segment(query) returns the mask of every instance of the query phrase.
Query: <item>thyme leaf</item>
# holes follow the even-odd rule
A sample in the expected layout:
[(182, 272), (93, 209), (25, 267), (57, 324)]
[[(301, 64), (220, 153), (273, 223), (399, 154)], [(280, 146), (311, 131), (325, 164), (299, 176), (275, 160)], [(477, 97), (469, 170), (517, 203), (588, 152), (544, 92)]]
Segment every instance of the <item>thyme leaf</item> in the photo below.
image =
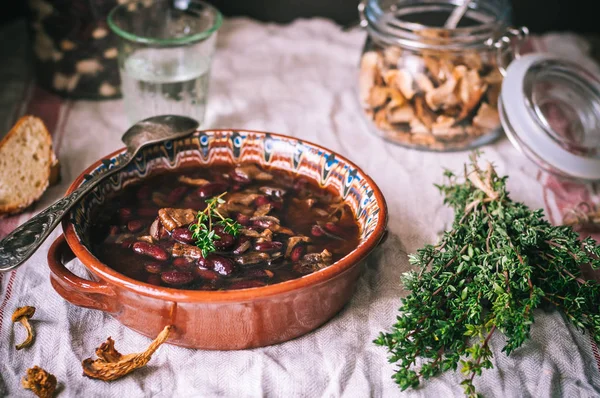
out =
[(542, 210), (532, 210), (523, 204), (511, 200), (506, 189), (506, 177), (499, 177), (489, 163), (485, 169), (479, 167), (475, 153), (461, 180), (449, 170), (444, 172), (448, 184), (437, 186), (444, 196), (444, 203), (452, 207), (455, 213), (452, 229), (445, 232), (438, 245), (427, 245), (409, 257), (409, 263), (421, 269), (404, 274), (403, 282), (409, 294), (402, 302), (397, 320), (389, 332), (382, 332), (374, 342), (388, 348), (390, 361), (400, 366), (393, 377), (402, 390), (417, 387), (422, 381), (448, 370), (460, 370), (466, 377), (462, 383), (466, 396), (475, 397), (476, 392), (473, 382), (475, 376), (492, 367), (491, 339), (494, 334), (503, 333), (505, 340), (504, 351), (508, 356), (528, 339), (534, 319), (534, 309), (544, 306), (556, 307), (580, 331), (590, 333), (595, 341), (600, 342), (600, 284), (581, 277), (581, 266), (588, 265), (595, 269), (600, 268), (600, 249), (592, 238), (581, 239), (571, 227), (553, 226), (544, 219)]
[(190, 231), (192, 231), (192, 236), (196, 242), (196, 246), (201, 249), (203, 257), (207, 257), (211, 253), (216, 251), (215, 241), (221, 239), (217, 234), (213, 228), (218, 225), (223, 226), (223, 232), (237, 237), (242, 226), (230, 218), (224, 217), (218, 210), (219, 205), (225, 203), (224, 197), (228, 192), (224, 192), (218, 196), (206, 200), (207, 206), (204, 210), (198, 212), (197, 217), (197, 221), (189, 226)]

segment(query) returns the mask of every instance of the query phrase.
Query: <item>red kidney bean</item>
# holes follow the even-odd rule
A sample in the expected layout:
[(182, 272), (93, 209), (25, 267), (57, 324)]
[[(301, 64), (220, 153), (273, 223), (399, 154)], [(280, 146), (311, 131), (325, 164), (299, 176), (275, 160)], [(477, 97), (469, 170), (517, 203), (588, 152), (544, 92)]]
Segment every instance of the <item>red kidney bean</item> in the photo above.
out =
[(135, 240), (125, 240), (121, 243), (121, 247), (125, 249), (129, 249), (135, 242)]
[(267, 197), (263, 195), (256, 197), (254, 201), (254, 205), (257, 207), (271, 203), (271, 200)]
[(239, 213), (236, 218), (236, 221), (243, 226), (247, 226), (250, 225), (251, 221), (250, 222), (250, 217), (241, 213)]
[(134, 243), (132, 247), (134, 252), (144, 255), (152, 257), (160, 261), (166, 261), (169, 257), (166, 251), (162, 248), (158, 246), (144, 242), (138, 242), (140, 241)]
[(244, 289), (248, 288), (261, 287), (266, 285), (266, 283), (262, 281), (258, 280), (244, 280), (246, 281), (241, 281), (235, 282), (230, 285), (229, 284), (229, 289)]
[(208, 256), (208, 260), (212, 263), (212, 268), (217, 272), (222, 275), (227, 276), (234, 272), (234, 265), (233, 261), (227, 258), (212, 254)]
[(120, 228), (118, 226), (114, 225), (109, 228), (109, 235), (114, 236), (119, 234), (120, 232)]
[(220, 239), (214, 241), (214, 245), (218, 250), (222, 250), (226, 249), (230, 247), (235, 243), (235, 239), (232, 235), (225, 232), (223, 226), (217, 225), (213, 229)]
[(198, 266), (195, 270), (197, 276), (203, 279), (208, 280), (216, 280), (219, 278), (219, 274), (217, 272), (199, 267)]
[(162, 281), (170, 285), (177, 285), (175, 286), (187, 284), (194, 280), (194, 273), (187, 271), (168, 271), (162, 273), (161, 276)]
[(148, 218), (149, 217), (156, 217), (158, 213), (159, 208), (157, 207), (143, 207), (138, 209), (138, 215), (142, 217)]
[(132, 209), (128, 208), (120, 208), (119, 211), (119, 218), (122, 223), (125, 223), (129, 221), (133, 217), (133, 213)]
[(271, 204), (274, 210), (281, 210), (283, 207), (283, 202), (278, 200), (273, 200), (272, 199)]
[(243, 187), (244, 189), (244, 185), (240, 184), (241, 183), (237, 183), (232, 185), (231, 190), (234, 192), (240, 191)]
[(270, 228), (272, 228), (274, 224), (272, 221), (264, 220), (254, 220), (253, 223), (254, 226), (265, 229)]
[(188, 196), (184, 199), (183, 206), (185, 208), (190, 208), (197, 211), (201, 211), (207, 208), (207, 203), (203, 200), (192, 196)]
[(239, 183), (246, 184), (247, 184), (251, 182), (251, 179), (245, 175), (241, 174), (238, 174), (234, 169), (230, 174), (231, 179)]
[(167, 197), (167, 201), (172, 204), (175, 204), (180, 201), (187, 192), (188, 188), (184, 186), (179, 186), (174, 189), (169, 193)]
[(176, 268), (180, 270), (187, 270), (191, 268), (192, 266), (192, 262), (187, 259), (183, 257), (180, 257), (173, 260), (172, 265)]
[(248, 277), (255, 278), (271, 278), (275, 275), (274, 274), (271, 270), (263, 269), (251, 269), (246, 272), (246, 276)]
[(188, 228), (182, 227), (178, 227), (180, 228), (175, 228), (172, 232), (172, 238), (182, 243), (189, 244), (190, 244), (194, 243), (195, 239), (193, 237), (193, 233)]
[(198, 188), (196, 192), (198, 196), (202, 199), (204, 199), (212, 197), (222, 193), (226, 191), (228, 186), (224, 183), (214, 182), (202, 186)]
[(281, 242), (275, 241), (265, 241), (263, 242), (259, 242), (255, 244), (255, 250), (262, 252), (267, 252), (271, 251), (280, 250), (281, 249), (283, 245)]
[(162, 263), (158, 262), (152, 262), (145, 264), (145, 266), (144, 267), (146, 271), (152, 274), (157, 274), (161, 273), (163, 266), (162, 268)]
[(302, 245), (296, 245), (292, 250), (290, 254), (290, 259), (292, 262), (296, 262), (300, 260), (305, 253), (306, 251), (305, 247)]
[(338, 236), (343, 236), (345, 231), (342, 227), (332, 222), (328, 222), (324, 225), (324, 229), (329, 232)]
[(318, 225), (314, 225), (311, 229), (311, 234), (316, 237), (320, 237), (324, 235), (325, 234), (323, 229), (322, 227)]
[(137, 232), (141, 230), (145, 226), (145, 222), (141, 220), (132, 220), (127, 223), (127, 229), (131, 232)]
[(152, 274), (147, 277), (147, 283), (158, 286), (162, 285), (161, 284), (161, 276), (157, 274)]
[(199, 257), (197, 260), (197, 265), (202, 268), (206, 269), (210, 269), (210, 270), (214, 269), (214, 265), (210, 260), (210, 256), (209, 254), (209, 258)]
[(150, 187), (149, 185), (142, 185), (138, 190), (136, 193), (136, 196), (138, 200), (144, 200), (149, 198), (151, 192)]

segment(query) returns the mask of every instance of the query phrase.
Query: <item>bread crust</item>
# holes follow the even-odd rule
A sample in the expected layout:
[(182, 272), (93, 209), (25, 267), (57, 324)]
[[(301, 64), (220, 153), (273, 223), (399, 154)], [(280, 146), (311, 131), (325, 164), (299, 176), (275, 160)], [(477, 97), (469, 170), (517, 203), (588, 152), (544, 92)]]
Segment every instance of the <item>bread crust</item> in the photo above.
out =
[(21, 117), (4, 138), (0, 142), (0, 149), (15, 136), (18, 135), (22, 128), (29, 123), (35, 123), (42, 129), (42, 133), (49, 149), (48, 158), (50, 160), (47, 165), (43, 178), (44, 183), (37, 188), (35, 194), (28, 198), (26, 201), (18, 203), (10, 203), (3, 205), (0, 204), (0, 218), (3, 218), (9, 215), (17, 214), (22, 212), (36, 201), (39, 200), (50, 184), (50, 178), (53, 167), (57, 165), (57, 159), (54, 153), (51, 136), (42, 120), (32, 115), (26, 115)]

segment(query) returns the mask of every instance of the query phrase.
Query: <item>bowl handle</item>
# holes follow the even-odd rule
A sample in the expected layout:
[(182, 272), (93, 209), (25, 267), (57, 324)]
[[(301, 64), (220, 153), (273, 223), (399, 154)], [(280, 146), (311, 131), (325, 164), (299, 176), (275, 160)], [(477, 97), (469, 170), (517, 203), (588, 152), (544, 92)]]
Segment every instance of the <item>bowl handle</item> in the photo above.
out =
[(103, 282), (92, 281), (78, 277), (65, 267), (64, 263), (68, 262), (75, 257), (67, 243), (62, 233), (53, 243), (50, 248), (48, 254), (48, 262), (50, 270), (50, 280), (53, 287), (59, 295), (69, 302), (75, 305), (87, 308), (96, 309), (112, 313), (117, 313), (118, 307), (115, 292), (109, 285)]

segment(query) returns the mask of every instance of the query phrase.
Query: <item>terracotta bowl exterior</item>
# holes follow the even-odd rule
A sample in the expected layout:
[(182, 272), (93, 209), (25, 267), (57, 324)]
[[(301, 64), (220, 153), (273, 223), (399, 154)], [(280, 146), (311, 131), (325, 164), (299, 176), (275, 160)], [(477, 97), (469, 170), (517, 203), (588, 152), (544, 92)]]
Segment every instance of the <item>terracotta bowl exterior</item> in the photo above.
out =
[[(189, 137), (146, 147), (125, 170), (110, 178), (82, 201), (63, 222), (64, 235), (55, 241), (48, 254), (52, 285), (59, 295), (75, 305), (107, 312), (124, 325), (153, 339), (168, 323), (175, 326), (168, 343), (194, 348), (224, 350), (245, 349), (284, 342), (314, 330), (339, 312), (353, 294), (365, 258), (383, 239), (386, 231), (387, 211), (383, 195), (370, 177), (348, 160), (322, 147), (293, 138), (275, 134), (250, 131), (213, 130), (196, 132)], [(191, 165), (205, 166), (254, 162), (266, 168), (282, 169), (315, 181), (322, 187), (339, 193), (354, 211), (361, 229), (360, 245), (347, 256), (325, 269), (293, 280), (263, 287), (226, 291), (193, 291), (154, 286), (126, 277), (99, 261), (90, 251), (89, 230), (95, 209), (113, 193), (125, 186), (160, 171), (172, 170)], [(124, 148), (93, 164), (76, 179), (69, 189), (70, 193), (94, 175), (125, 161)], [(75, 256), (80, 260), (89, 272), (89, 279), (79, 278), (63, 265)]]

